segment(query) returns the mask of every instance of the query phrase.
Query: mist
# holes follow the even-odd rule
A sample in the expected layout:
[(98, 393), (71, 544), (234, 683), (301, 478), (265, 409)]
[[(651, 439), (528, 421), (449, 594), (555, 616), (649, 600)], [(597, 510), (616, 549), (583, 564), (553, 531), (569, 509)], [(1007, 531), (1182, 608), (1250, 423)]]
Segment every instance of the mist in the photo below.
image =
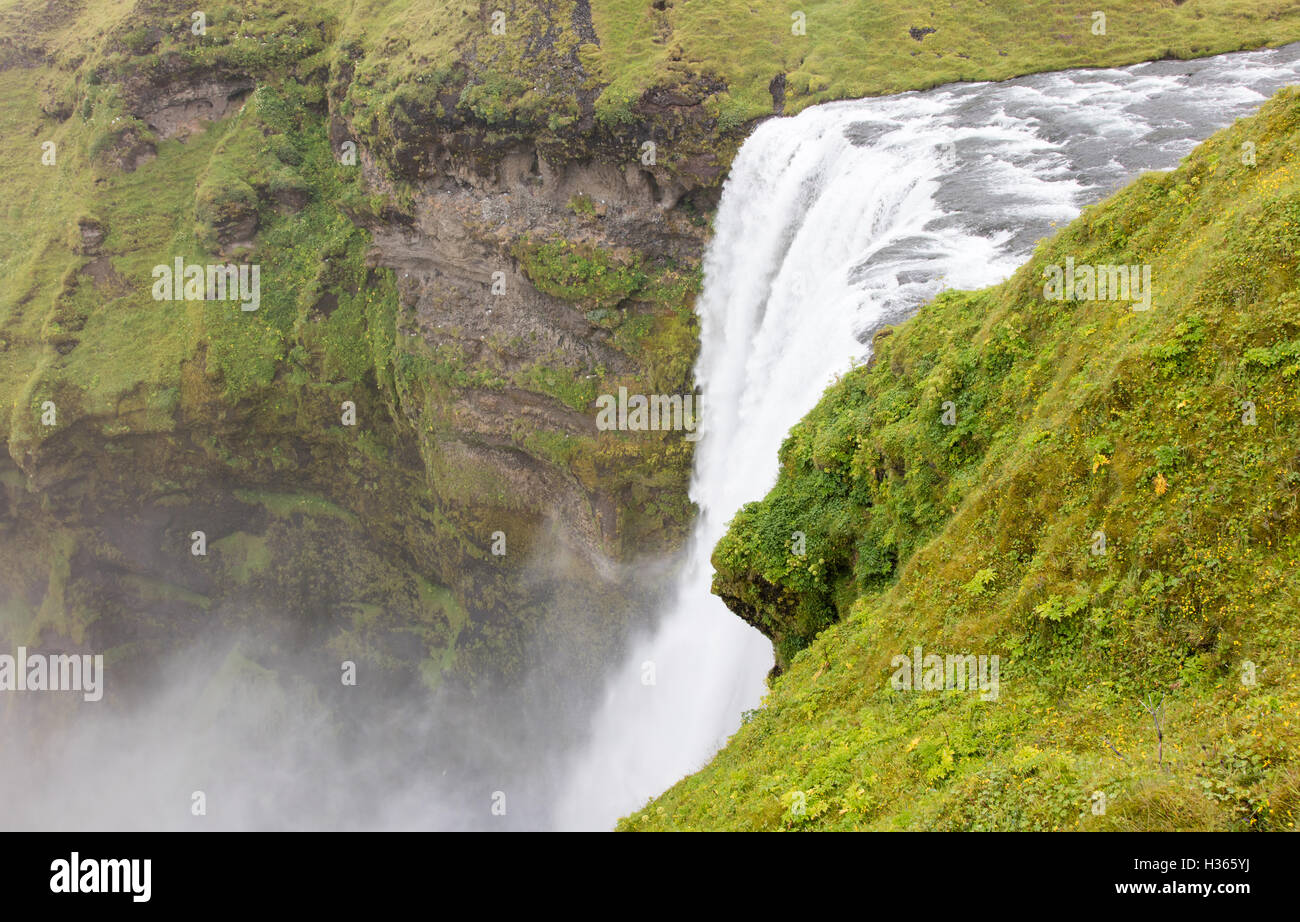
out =
[[(396, 680), (357, 662), (355, 686), (344, 685), (340, 657), (324, 644), (269, 656), (267, 638), (285, 627), (270, 622), (263, 629), (211, 630), (157, 659), (150, 674), (124, 674), (106, 657), (103, 701), (87, 702), (77, 692), (16, 692), (0, 695), (0, 828), (11, 830), (542, 830), (556, 827), (555, 808), (572, 750), (586, 742), (601, 682), (593, 683), (577, 637), (535, 637), (523, 654), (530, 667), (522, 680), (475, 687), (446, 683), (431, 691), (420, 682)], [(571, 565), (560, 541), (525, 566), (521, 583), (552, 607), (579, 604), (553, 576)], [(673, 581), (674, 559), (651, 559), (624, 565), (603, 561), (599, 568), (612, 587), (644, 583), (643, 596)], [(626, 640), (650, 630), (654, 606), (647, 606), (639, 623), (609, 626)]]

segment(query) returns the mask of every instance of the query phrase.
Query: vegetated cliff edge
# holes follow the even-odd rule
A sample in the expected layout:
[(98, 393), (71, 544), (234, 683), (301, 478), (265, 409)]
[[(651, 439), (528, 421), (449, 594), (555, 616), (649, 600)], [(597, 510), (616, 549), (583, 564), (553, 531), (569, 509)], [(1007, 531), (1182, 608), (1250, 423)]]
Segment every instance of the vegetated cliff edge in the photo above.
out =
[[(1175, 172), (1145, 175), (1047, 240), (1008, 282), (980, 292), (947, 292), (906, 322), (876, 334), (871, 363), (845, 374), (785, 440), (779, 482), (765, 499), (743, 508), (714, 552), (715, 591), (742, 617), (772, 637), (785, 670), (771, 694), (709, 766), (622, 822), (623, 828), (1058, 829), (1294, 829), (1300, 809), (1300, 697), (1295, 680), (1300, 652), (1300, 456), (1295, 441), (1300, 409), (1295, 383), (1300, 371), (1300, 91), (1293, 87), (1196, 149)], [(1043, 287), (1068, 258), (1077, 266), (1150, 266), (1153, 293), (1149, 312), (1120, 300), (1054, 300)], [(1000, 657), (995, 694), (948, 683), (947, 656)], [(937, 689), (926, 685), (930, 654), (944, 657)], [(795, 555), (789, 536), (807, 534), (806, 556)]]
[[(0, 115), (9, 181), (0, 193), (9, 220), (0, 231), (0, 426), (8, 449), (1, 465), (0, 634), (6, 642), (111, 649), (129, 675), (202, 630), (276, 624), (263, 664), (313, 643), (377, 667), (397, 681), (516, 676), (529, 660), (561, 662), (578, 677), (598, 672), (647, 594), (608, 573), (608, 563), (676, 548), (688, 522), (689, 445), (676, 434), (596, 433), (590, 403), (599, 392), (677, 393), (689, 390), (696, 337), (692, 306), (709, 215), (731, 154), (754, 118), (830, 98), (1086, 63), (1120, 63), (1168, 54), (1200, 54), (1300, 38), (1300, 15), (1281, 4), (1208, 3), (1143, 11), (1145, 27), (1092, 35), (1085, 4), (991, 4), (979, 15), (936, 10), (923, 31), (901, 4), (805, 3), (807, 28), (798, 35), (788, 11), (763, 12), (738, 3), (545, 2), (523, 4), (249, 1), (197, 12), (172, 0), (12, 0), (0, 6)], [(260, 307), (244, 313), (236, 302), (154, 300), (152, 270), (181, 257), (186, 264), (245, 263), (261, 266)], [(194, 556), (194, 532), (203, 531), (208, 554)], [(355, 405), (356, 426), (344, 425), (345, 401)]]

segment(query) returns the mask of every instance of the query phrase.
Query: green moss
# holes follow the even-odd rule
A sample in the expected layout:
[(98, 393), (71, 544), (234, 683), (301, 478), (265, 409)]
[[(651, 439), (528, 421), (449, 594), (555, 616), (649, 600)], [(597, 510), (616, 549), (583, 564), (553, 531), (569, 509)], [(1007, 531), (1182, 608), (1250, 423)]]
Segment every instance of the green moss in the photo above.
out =
[(517, 374), (515, 381), (520, 387), (553, 397), (574, 410), (585, 412), (591, 407), (598, 395), (602, 380), (600, 376), (594, 373), (584, 374), (573, 372), (558, 365), (542, 361), (530, 365)]
[(212, 543), (209, 551), (226, 568), (237, 585), (247, 585), (250, 579), (266, 570), (270, 563), (271, 557), (266, 537), (242, 532), (236, 532)]
[(353, 525), (357, 524), (357, 519), (353, 514), (318, 496), (302, 494), (286, 494), (240, 489), (233, 493), (242, 502), (264, 506), (273, 515), (283, 518), (288, 518), (299, 515), (316, 516), (338, 519)]
[(636, 254), (624, 260), (591, 246), (562, 239), (538, 241), (525, 237), (515, 245), (514, 254), (530, 281), (540, 290), (555, 297), (597, 308), (611, 308), (640, 290), (649, 281)]
[(569, 206), (572, 211), (577, 215), (589, 217), (596, 217), (598, 210), (595, 200), (588, 195), (584, 194), (580, 194), (573, 197), (570, 201)]

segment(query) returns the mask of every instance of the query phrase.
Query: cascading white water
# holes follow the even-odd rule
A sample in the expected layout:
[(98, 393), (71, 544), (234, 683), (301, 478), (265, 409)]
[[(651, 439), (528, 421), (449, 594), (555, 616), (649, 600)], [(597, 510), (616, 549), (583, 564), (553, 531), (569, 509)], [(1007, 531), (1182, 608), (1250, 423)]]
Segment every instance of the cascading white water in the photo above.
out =
[(778, 450), (790, 427), (811, 409), (833, 377), (866, 355), (870, 331), (910, 312), (944, 288), (979, 288), (1004, 279), (1052, 227), (1144, 170), (1173, 167), (1198, 141), (1255, 107), (1279, 87), (1300, 79), (1300, 44), (1281, 49), (1110, 70), (1075, 71), (815, 107), (794, 118), (765, 121), (742, 146), (722, 194), (698, 306), (702, 344), (695, 377), (705, 397), (703, 435), (697, 446), (691, 494), (700, 509), (688, 560), (659, 625), (611, 676), (604, 702), (593, 719), (590, 744), (573, 759), (553, 818), (558, 828), (605, 828), (707, 761), (739, 724), (743, 710), (759, 705), (772, 656), (768, 640), (730, 613), (710, 591), (712, 549), (741, 504), (761, 498), (776, 480)]

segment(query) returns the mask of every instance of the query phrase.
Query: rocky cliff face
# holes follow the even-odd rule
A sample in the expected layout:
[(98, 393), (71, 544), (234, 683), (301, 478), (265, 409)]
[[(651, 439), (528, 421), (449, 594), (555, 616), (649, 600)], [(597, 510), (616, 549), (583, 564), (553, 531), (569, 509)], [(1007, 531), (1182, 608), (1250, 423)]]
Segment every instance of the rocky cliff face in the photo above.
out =
[[(596, 40), (585, 3), (541, 5), (510, 42), (466, 41), (429, 73), (401, 70), (402, 48), (317, 9), (268, 7), (212, 16), (200, 36), (177, 4), (139, 2), (78, 53), (60, 50), (52, 32), (26, 36), (33, 53), (6, 57), (7, 87), (36, 83), (43, 103), (25, 112), (34, 132), (59, 138), (58, 169), (29, 177), (56, 225), (29, 265), (10, 254), (20, 281), (4, 326), (8, 453), (3, 463), (4, 632), (10, 642), (117, 650), (139, 675), (198, 634), (255, 627), (269, 638), (263, 666), (307, 648), (370, 662), (394, 683), (511, 679), (538, 662), (563, 662), (574, 678), (595, 676), (654, 593), (626, 563), (675, 551), (693, 512), (686, 494), (691, 444), (678, 432), (597, 432), (593, 402), (602, 392), (689, 394), (700, 261), (728, 147), (704, 102), (719, 86), (705, 77), (631, 100), (615, 119), (599, 119), (598, 82), (578, 49)], [(262, 274), (262, 308), (150, 299), (150, 268), (182, 256), (188, 263), (258, 264)], [(76, 31), (89, 11), (73, 6), (47, 24)], [(45, 403), (56, 406), (57, 423), (42, 422)]]
[[(446, 145), (436, 155), (445, 164), (436, 178), (416, 181), (407, 212), (364, 221), (374, 238), (369, 261), (394, 271), (405, 321), (398, 334), (417, 340), (434, 355), (451, 355), (483, 383), (454, 388), (433, 410), (439, 435), (426, 445), (426, 461), (440, 481), (470, 490), (442, 490), (449, 504), (470, 504), (477, 485), (481, 503), (495, 505), (494, 492), (539, 523), (552, 514), (566, 526), (574, 550), (591, 559), (672, 547), (680, 535), (681, 519), (627, 534), (628, 497), (617, 477), (581, 477), (566, 466), (527, 450), (527, 437), (552, 437), (566, 444), (594, 444), (597, 430), (588, 398), (619, 381), (676, 393), (690, 392), (686, 369), (691, 345), (677, 355), (648, 355), (658, 344), (630, 346), (616, 338), (618, 329), (592, 315), (591, 302), (549, 294), (535, 286), (521, 241), (561, 241), (580, 253), (611, 254), (615, 266), (635, 262), (693, 270), (702, 255), (705, 228), (665, 202), (650, 174), (636, 166), (598, 159), (550, 164), (534, 147), (508, 149), (496, 161), (459, 163)], [(629, 297), (602, 309), (617, 323), (654, 316), (652, 306)], [(543, 393), (529, 385), (538, 371), (565, 382), (580, 397)], [(373, 188), (387, 188), (381, 166), (365, 155), (366, 182)], [(676, 373), (649, 378), (649, 363), (671, 359)], [(403, 411), (414, 420), (428, 407), (408, 400)]]

